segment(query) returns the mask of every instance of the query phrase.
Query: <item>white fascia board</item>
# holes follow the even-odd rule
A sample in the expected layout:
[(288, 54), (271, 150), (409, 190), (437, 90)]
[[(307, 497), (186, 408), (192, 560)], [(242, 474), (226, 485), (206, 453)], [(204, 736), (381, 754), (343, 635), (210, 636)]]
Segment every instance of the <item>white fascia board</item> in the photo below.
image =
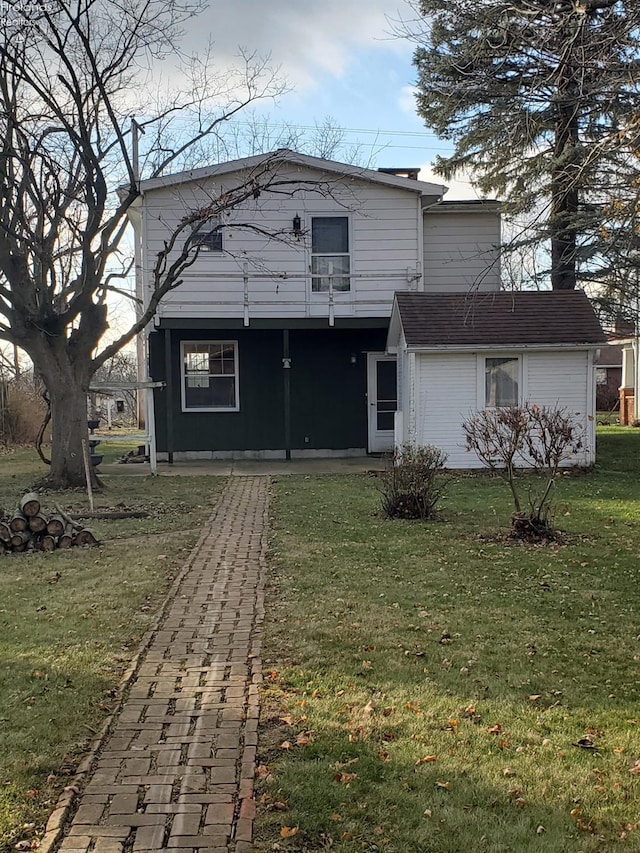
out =
[(402, 335), (402, 325), (396, 296), (394, 294), (394, 299), (392, 309), (386, 343), (386, 351), (390, 353), (398, 353)]
[(298, 165), (319, 171), (390, 186), (418, 193), (422, 195), (443, 195), (448, 188), (443, 185), (413, 180), (383, 173), (368, 169), (286, 150), (266, 153), (223, 163), (141, 181), (140, 188), (142, 193), (190, 182), (196, 182), (248, 169), (256, 168), (269, 163)]

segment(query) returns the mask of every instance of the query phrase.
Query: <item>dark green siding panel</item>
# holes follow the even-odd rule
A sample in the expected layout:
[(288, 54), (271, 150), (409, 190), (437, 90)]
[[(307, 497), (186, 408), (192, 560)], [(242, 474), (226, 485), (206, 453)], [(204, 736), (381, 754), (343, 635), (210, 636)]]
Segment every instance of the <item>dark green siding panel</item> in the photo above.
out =
[[(325, 330), (291, 331), (292, 381), (292, 449), (342, 449), (367, 447), (367, 366), (366, 351), (384, 351), (386, 330), (349, 331)], [(350, 363), (353, 355), (357, 363)]]
[[(173, 386), (173, 422), (174, 448), (167, 448), (166, 409), (167, 391), (155, 391), (157, 444), (159, 451), (212, 451), (285, 450), (283, 351), (283, 330), (243, 329), (176, 329), (171, 331), (171, 355)], [(386, 339), (386, 329), (292, 329), (289, 334), (291, 365), (291, 450), (367, 448), (367, 351), (383, 352)], [(240, 412), (234, 413), (181, 412), (181, 385), (180, 340), (238, 340)], [(164, 380), (164, 331), (150, 334), (150, 369), (152, 378), (157, 381)]]
[[(173, 451), (194, 451), (283, 449), (283, 421), (282, 338), (281, 331), (215, 330), (195, 329), (189, 332), (172, 332), (172, 362), (174, 387), (173, 410), (175, 445)], [(180, 346), (181, 340), (238, 340), (240, 412), (182, 412)], [(167, 451), (166, 408), (166, 392), (158, 391), (155, 396), (158, 451)], [(150, 355), (151, 375), (155, 380), (164, 379), (164, 367), (162, 357), (162, 333), (153, 333), (150, 337)]]

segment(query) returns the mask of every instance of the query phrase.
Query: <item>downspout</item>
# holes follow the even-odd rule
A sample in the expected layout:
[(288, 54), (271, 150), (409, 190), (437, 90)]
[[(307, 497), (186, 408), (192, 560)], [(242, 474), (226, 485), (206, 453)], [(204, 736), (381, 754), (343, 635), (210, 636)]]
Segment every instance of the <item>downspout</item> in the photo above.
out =
[(282, 359), (283, 373), (283, 405), (284, 427), (285, 449), (285, 457), (287, 461), (291, 461), (291, 363), (289, 333), (289, 329), (283, 329), (283, 355)]
[(174, 437), (173, 408), (174, 402), (174, 387), (172, 370), (171, 353), (172, 346), (171, 337), (171, 330), (167, 327), (164, 331), (164, 359), (165, 379), (166, 383), (165, 392), (166, 398), (165, 403), (166, 407), (165, 414), (168, 463), (173, 465)]

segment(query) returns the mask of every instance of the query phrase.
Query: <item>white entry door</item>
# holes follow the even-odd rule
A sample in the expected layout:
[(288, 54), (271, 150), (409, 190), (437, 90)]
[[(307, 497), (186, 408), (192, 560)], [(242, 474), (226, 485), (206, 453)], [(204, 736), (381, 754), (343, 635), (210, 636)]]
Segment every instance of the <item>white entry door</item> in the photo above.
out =
[(383, 452), (392, 452), (394, 445), (394, 415), (397, 408), (397, 392), (396, 357), (377, 353), (368, 353), (368, 387), (367, 392), (368, 414), (368, 451), (372, 453)]

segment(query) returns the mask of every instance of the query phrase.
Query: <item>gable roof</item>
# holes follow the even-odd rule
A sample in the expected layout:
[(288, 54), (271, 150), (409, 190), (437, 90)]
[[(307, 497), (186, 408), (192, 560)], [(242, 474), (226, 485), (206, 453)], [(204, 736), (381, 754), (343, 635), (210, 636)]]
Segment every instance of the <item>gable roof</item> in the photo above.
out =
[(218, 164), (144, 180), (140, 181), (140, 189), (143, 194), (158, 188), (164, 188), (184, 183), (200, 181), (240, 171), (274, 168), (286, 164), (301, 166), (320, 171), (325, 174), (338, 175), (408, 190), (423, 196), (441, 196), (449, 189), (444, 185), (420, 181), (374, 170), (303, 154), (286, 149), (280, 149), (273, 152), (230, 161)]
[(407, 348), (415, 350), (449, 348), (557, 346), (601, 345), (607, 342), (591, 304), (582, 290), (566, 291), (473, 293), (453, 295), (399, 292), (395, 294), (393, 314), (389, 335), (389, 345), (398, 345), (400, 326), (404, 332)]

